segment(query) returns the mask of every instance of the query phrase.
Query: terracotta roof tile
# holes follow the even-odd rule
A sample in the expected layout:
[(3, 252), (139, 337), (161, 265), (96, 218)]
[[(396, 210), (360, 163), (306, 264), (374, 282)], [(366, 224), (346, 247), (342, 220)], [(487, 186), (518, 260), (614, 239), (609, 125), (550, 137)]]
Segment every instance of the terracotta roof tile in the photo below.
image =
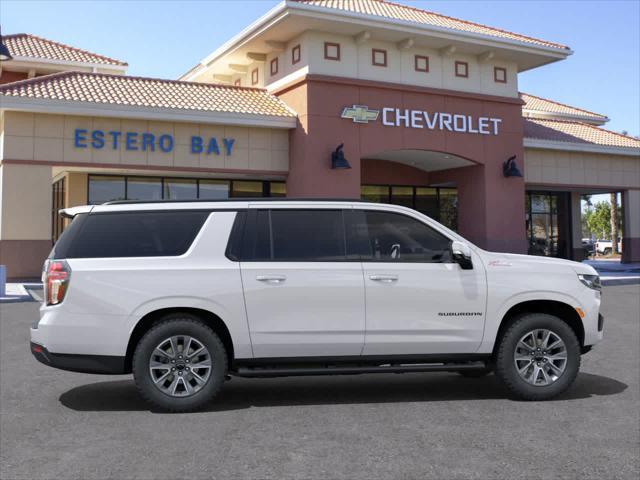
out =
[(608, 120), (607, 116), (582, 109), (564, 104), (551, 100), (543, 98), (520, 92), (520, 97), (525, 103), (523, 109), (531, 110), (548, 113), (554, 113), (600, 119), (604, 121)]
[(6, 35), (2, 37), (3, 41), (13, 56), (28, 57), (28, 58), (54, 60), (107, 65), (127, 66), (127, 63), (60, 43), (29, 34), (20, 33), (18, 34)]
[(104, 104), (215, 112), (291, 117), (296, 116), (283, 102), (263, 89), (198, 83), (128, 76), (78, 72), (64, 72), (21, 81), (0, 85), (0, 96), (23, 97), (56, 100), (88, 102)]
[(297, 2), (312, 6), (380, 17), (445, 28), (523, 42), (548, 47), (563, 49), (570, 49), (564, 45), (535, 38), (451, 17), (420, 9), (383, 0), (293, 0)]
[(601, 146), (640, 148), (640, 140), (594, 126), (586, 123), (555, 120), (524, 118), (524, 137), (530, 139), (583, 144), (589, 144)]

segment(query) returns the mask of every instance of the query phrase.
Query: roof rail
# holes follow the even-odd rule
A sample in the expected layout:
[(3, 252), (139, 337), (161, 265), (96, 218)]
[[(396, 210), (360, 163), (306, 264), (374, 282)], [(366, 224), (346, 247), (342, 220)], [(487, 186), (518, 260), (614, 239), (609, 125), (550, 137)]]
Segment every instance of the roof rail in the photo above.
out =
[(319, 198), (289, 197), (285, 198), (279, 197), (236, 197), (238, 198), (218, 199), (203, 199), (181, 200), (117, 200), (103, 203), (102, 205), (116, 205), (139, 204), (160, 204), (183, 203), (210, 203), (214, 202), (218, 203), (235, 202), (293, 202), (297, 201), (326, 202), (364, 202), (360, 199), (340, 198)]

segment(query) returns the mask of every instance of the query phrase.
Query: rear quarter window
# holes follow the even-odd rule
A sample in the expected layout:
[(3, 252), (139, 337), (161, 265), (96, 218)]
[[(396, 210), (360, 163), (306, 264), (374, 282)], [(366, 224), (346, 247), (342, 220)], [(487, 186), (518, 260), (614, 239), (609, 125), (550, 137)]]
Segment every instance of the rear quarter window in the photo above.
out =
[(184, 254), (192, 244), (210, 212), (206, 211), (168, 211), (137, 212), (100, 213), (86, 215), (79, 223), (76, 218), (69, 227), (78, 222), (73, 231), (63, 234), (58, 245), (53, 250), (53, 258), (91, 258), (175, 256)]

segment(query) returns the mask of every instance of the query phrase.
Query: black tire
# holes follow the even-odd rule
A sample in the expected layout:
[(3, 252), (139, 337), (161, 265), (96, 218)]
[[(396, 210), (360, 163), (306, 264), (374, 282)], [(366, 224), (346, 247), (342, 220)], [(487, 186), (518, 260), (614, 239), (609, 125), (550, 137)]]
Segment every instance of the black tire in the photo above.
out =
[[(161, 410), (171, 412), (185, 412), (197, 410), (209, 403), (218, 393), (224, 382), (228, 367), (227, 354), (224, 346), (217, 334), (197, 317), (186, 313), (176, 313), (168, 315), (156, 324), (141, 338), (136, 347), (133, 355), (132, 368), (136, 385), (142, 397), (154, 407)], [(149, 370), (151, 354), (161, 341), (176, 335), (189, 335), (206, 347), (211, 357), (211, 371), (205, 384), (195, 393), (189, 396), (181, 397), (175, 397), (161, 391), (154, 383)]]
[(493, 370), (490, 368), (482, 368), (484, 369), (462, 370), (457, 372), (457, 373), (466, 378), (481, 378), (486, 376), (490, 374)]
[(610, 255), (612, 252), (612, 248), (611, 248), (608, 247), (603, 250), (603, 255), (606, 256)]
[[(557, 317), (548, 314), (535, 313), (523, 315), (515, 321), (504, 333), (499, 340), (495, 368), (496, 374), (515, 398), (528, 401), (541, 400), (547, 400), (555, 397), (567, 390), (575, 380), (579, 370), (581, 359), (580, 345), (576, 335), (569, 325)], [(530, 384), (521, 377), (517, 370), (514, 359), (517, 344), (524, 335), (536, 329), (546, 329), (551, 331), (560, 338), (565, 344), (567, 355), (565, 370), (553, 383), (545, 386)]]

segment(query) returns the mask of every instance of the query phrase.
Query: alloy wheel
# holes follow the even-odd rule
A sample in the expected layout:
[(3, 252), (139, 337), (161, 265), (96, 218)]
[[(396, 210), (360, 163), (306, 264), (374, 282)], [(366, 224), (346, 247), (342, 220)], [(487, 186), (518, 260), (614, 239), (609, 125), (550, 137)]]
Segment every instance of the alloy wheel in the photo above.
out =
[(149, 364), (149, 372), (154, 385), (162, 392), (172, 397), (187, 397), (195, 394), (205, 386), (211, 374), (212, 368), (212, 359), (210, 353), (203, 343), (193, 337), (185, 335), (175, 335), (160, 342), (151, 353)]
[(519, 376), (528, 383), (535, 386), (547, 386), (558, 380), (565, 371), (567, 364), (567, 350), (564, 342), (559, 335), (548, 329), (535, 329), (522, 336), (516, 346), (514, 353), (514, 362)]

